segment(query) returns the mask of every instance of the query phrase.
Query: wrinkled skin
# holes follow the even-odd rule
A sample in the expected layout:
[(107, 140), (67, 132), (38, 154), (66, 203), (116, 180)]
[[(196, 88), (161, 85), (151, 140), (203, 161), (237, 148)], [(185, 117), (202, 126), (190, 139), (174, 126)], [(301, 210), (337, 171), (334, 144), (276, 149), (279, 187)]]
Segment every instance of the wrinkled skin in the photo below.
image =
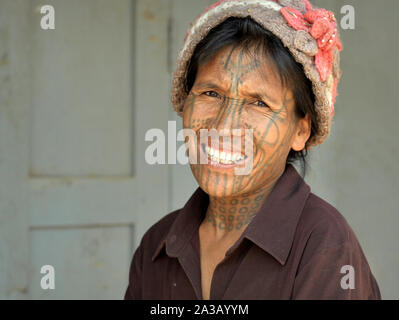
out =
[[(297, 151), (303, 150), (310, 135), (310, 121), (308, 117), (300, 119), (295, 116), (295, 104), (292, 91), (282, 85), (273, 64), (267, 63), (267, 58), (257, 53), (250, 56), (240, 48), (226, 47), (218, 52), (212, 59), (199, 66), (195, 82), (186, 100), (183, 112), (183, 127), (192, 129), (200, 137), (200, 129), (215, 129), (220, 133), (226, 133), (233, 139), (230, 134), (233, 129), (242, 129), (241, 143), (243, 151), (246, 137), (243, 129), (252, 129), (253, 169), (248, 175), (236, 175), (232, 168), (217, 168), (209, 164), (191, 164), (192, 171), (201, 188), (210, 195), (210, 202), (203, 225), (213, 230), (214, 234), (220, 237), (241, 233), (258, 211), (284, 170), (288, 154), (291, 148)], [(201, 151), (199, 137), (197, 142), (189, 141), (189, 148), (196, 148), (199, 155)], [(220, 139), (220, 149), (224, 147), (222, 139)]]
[[(237, 151), (235, 142), (227, 146), (221, 137), (228, 136), (233, 142), (232, 129), (241, 129), (239, 138), (241, 155), (246, 143), (251, 143), (253, 152), (252, 169), (247, 175), (236, 175), (233, 167), (221, 168), (209, 162), (204, 164), (201, 158), (190, 164), (194, 176), (200, 186), (209, 196), (210, 200), (206, 215), (199, 228), (202, 297), (206, 300), (210, 298), (213, 273), (218, 264), (225, 258), (226, 251), (234, 244), (264, 203), (275, 184), (284, 171), (286, 160), (291, 149), (298, 151), (303, 150), (310, 135), (311, 122), (308, 116), (299, 120), (295, 114), (295, 104), (292, 91), (282, 85), (273, 65), (268, 63), (266, 57), (256, 54), (249, 56), (240, 48), (227, 47), (222, 49), (210, 60), (199, 66), (194, 84), (185, 102), (183, 113), (183, 128), (195, 131), (197, 139), (186, 139), (186, 144), (190, 158), (193, 153), (206, 155), (201, 146), (200, 129), (215, 130), (219, 133), (217, 150)], [(254, 136), (250, 140), (244, 129), (251, 129)], [(213, 142), (206, 142), (210, 146), (214, 146)]]

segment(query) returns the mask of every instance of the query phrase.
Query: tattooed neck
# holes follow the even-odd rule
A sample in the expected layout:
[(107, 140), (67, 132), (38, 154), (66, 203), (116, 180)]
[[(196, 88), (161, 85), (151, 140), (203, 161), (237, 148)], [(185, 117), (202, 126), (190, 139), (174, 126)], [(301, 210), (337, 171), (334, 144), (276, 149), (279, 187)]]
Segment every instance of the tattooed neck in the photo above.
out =
[(208, 223), (218, 230), (229, 232), (244, 230), (245, 228), (257, 214), (265, 201), (269, 192), (261, 192), (250, 196), (229, 198), (219, 198), (210, 196), (209, 200), (209, 204), (204, 222)]

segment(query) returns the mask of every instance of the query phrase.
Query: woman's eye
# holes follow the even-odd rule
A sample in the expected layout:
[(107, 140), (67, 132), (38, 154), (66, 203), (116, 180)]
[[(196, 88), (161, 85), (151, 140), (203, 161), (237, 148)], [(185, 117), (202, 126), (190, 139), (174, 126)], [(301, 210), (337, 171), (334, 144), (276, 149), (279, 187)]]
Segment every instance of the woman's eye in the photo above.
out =
[(256, 106), (263, 107), (267, 107), (265, 108), (269, 107), (267, 104), (262, 101), (258, 100), (260, 101), (256, 101), (255, 104)]
[(206, 95), (212, 97), (218, 98), (219, 96), (220, 95), (213, 91), (208, 91), (203, 93)]

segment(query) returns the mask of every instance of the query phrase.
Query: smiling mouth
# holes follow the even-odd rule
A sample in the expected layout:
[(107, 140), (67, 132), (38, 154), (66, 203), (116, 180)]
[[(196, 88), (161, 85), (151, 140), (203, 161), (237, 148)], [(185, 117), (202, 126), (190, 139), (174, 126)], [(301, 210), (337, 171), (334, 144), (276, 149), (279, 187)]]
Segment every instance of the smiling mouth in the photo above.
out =
[(202, 151), (208, 156), (208, 159), (212, 165), (226, 166), (230, 167), (231, 166), (235, 166), (244, 163), (248, 156), (240, 154), (241, 153), (233, 153), (222, 151), (217, 150), (212, 148), (205, 144), (201, 144)]

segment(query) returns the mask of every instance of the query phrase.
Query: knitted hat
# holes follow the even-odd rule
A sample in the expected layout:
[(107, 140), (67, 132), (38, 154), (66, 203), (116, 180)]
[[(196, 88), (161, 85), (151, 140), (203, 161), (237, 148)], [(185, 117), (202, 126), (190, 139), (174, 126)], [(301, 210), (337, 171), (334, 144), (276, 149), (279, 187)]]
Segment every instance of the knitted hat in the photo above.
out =
[(339, 53), (342, 49), (335, 18), (333, 12), (320, 8), (316, 8), (307, 0), (220, 0), (207, 8), (191, 23), (185, 38), (184, 43), (177, 60), (177, 68), (173, 76), (172, 93), (172, 103), (177, 113), (182, 116), (184, 104), (187, 94), (185, 87), (187, 72), (190, 60), (198, 43), (207, 35), (209, 31), (230, 17), (240, 17), (244, 18), (249, 16), (255, 21), (278, 37), (289, 50), (296, 61), (302, 64), (306, 76), (311, 80), (315, 99), (315, 106), (319, 123), (319, 130), (308, 142), (308, 148), (321, 144), (329, 136), (334, 110), (334, 105), (337, 94), (337, 86), (342, 74), (339, 65)]

